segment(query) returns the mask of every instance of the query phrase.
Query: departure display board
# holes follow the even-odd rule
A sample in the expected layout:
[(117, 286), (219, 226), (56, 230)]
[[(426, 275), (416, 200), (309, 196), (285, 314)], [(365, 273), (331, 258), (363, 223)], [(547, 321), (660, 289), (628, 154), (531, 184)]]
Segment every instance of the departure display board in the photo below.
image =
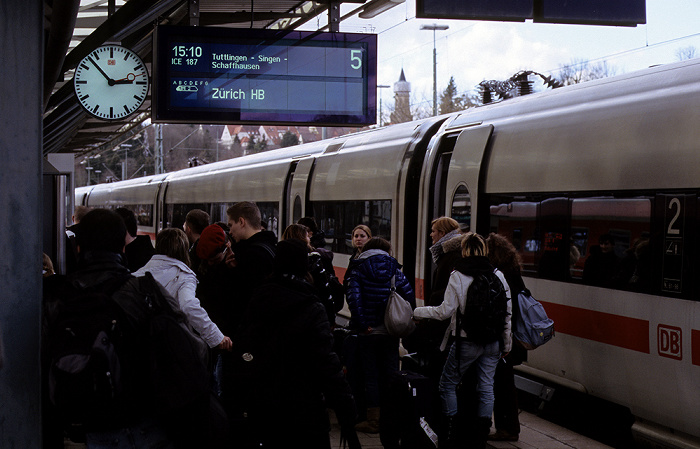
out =
[(587, 0), (583, 1), (563, 0), (416, 0), (416, 18), (438, 18), (472, 20), (520, 21), (530, 19), (538, 23), (580, 24), (622, 26), (633, 26), (646, 23), (646, 0)]
[(231, 124), (238, 123), (265, 124), (302, 124), (332, 126), (362, 126), (376, 123), (376, 71), (377, 37), (373, 34), (333, 33), (163, 26), (157, 28), (154, 38), (154, 48), (152, 117), (154, 122)]

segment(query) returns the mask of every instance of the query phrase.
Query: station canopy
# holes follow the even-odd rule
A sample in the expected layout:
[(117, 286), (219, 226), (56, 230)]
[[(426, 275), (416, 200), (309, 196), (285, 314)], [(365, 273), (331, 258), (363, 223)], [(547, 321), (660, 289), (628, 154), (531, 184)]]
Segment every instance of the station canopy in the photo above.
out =
[[(156, 25), (211, 26), (234, 28), (292, 30), (322, 15), (322, 23), (331, 23), (336, 27), (345, 18), (358, 13), (366, 17), (401, 2), (394, 0), (341, 0), (346, 3), (354, 3), (354, 10), (340, 17), (340, 1), (266, 0), (44, 0), (44, 110), (43, 121), (44, 143), (43, 154), (58, 153), (82, 154), (114, 147), (133, 136), (139, 129), (141, 123), (150, 118), (151, 102), (150, 94), (136, 113), (122, 120), (106, 121), (92, 117), (80, 105), (75, 94), (72, 81), (75, 69), (79, 62), (97, 47), (115, 42), (134, 51), (143, 59), (152, 77), (151, 63), (153, 59), (152, 38)], [(319, 31), (329, 31), (327, 26)]]

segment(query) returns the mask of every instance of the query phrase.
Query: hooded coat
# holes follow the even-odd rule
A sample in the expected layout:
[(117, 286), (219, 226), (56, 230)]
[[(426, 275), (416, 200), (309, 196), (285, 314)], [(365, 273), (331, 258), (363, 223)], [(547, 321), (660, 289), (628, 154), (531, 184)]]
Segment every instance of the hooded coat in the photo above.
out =
[[(494, 272), (504, 286), (508, 298), (506, 323), (501, 338), (503, 352), (510, 352), (512, 344), (511, 325), (510, 314), (512, 313), (511, 292), (503, 274), (498, 270), (493, 268), (486, 257), (481, 256), (466, 257), (457, 262), (456, 266), (450, 277), (443, 301), (438, 307), (419, 307), (414, 310), (414, 317), (422, 319), (428, 318), (440, 320), (450, 319), (450, 323), (445, 333), (441, 347), (444, 350), (451, 335), (457, 336), (457, 310), (464, 314), (466, 306), (467, 292), (476, 275), (488, 272)], [(459, 329), (459, 336), (466, 338), (464, 330)]]
[(196, 297), (197, 279), (195, 273), (184, 263), (176, 259), (164, 255), (156, 254), (151, 258), (147, 264), (134, 273), (135, 276), (142, 276), (149, 271), (157, 281), (178, 301), (180, 308), (186, 315), (190, 324), (211, 348), (218, 346), (222, 341), (224, 336), (215, 323), (213, 323), (205, 309), (200, 304), (200, 300)]

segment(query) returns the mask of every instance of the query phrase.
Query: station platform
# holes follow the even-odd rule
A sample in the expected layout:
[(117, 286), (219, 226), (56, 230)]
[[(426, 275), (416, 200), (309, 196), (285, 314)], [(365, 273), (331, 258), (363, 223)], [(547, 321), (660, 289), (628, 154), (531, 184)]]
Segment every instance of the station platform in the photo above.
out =
[[(517, 442), (502, 442), (488, 441), (488, 447), (494, 449), (510, 449), (514, 448), (525, 449), (612, 449), (611, 447), (590, 439), (557, 425), (553, 424), (527, 412), (521, 412), (519, 416), (521, 427), (521, 433)], [(363, 449), (382, 449), (378, 434), (372, 434), (358, 433), (359, 438)], [(340, 448), (340, 429), (337, 423), (333, 423), (331, 433), (331, 448)], [(492, 433), (496, 430), (492, 428)]]
[[(517, 442), (501, 442), (489, 441), (487, 447), (495, 449), (612, 449), (611, 447), (580, 435), (576, 433), (526, 412), (521, 412), (519, 416), (521, 427), (521, 433)], [(363, 449), (383, 449), (378, 434), (357, 433)], [(332, 426), (330, 434), (332, 448), (341, 448), (340, 439), (340, 428), (332, 412), (330, 412)], [(64, 449), (85, 449), (85, 445), (66, 440)], [(492, 433), (496, 430), (492, 428)]]

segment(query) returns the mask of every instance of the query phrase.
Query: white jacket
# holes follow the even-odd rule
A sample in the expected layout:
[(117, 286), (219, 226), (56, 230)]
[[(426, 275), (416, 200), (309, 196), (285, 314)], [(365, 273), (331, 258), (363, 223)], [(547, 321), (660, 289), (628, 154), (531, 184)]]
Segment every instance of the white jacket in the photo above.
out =
[[(455, 336), (457, 315), (456, 313), (458, 305), (461, 313), (465, 311), (467, 292), (470, 285), (473, 281), (473, 277), (464, 274), (455, 270), (450, 276), (449, 282), (445, 293), (443, 302), (438, 306), (431, 306), (417, 307), (413, 313), (414, 317), (420, 319), (429, 318), (441, 321), (451, 317), (451, 321), (443, 339), (440, 350), (444, 350), (451, 334)], [(512, 311), (511, 294), (510, 289), (502, 273), (496, 269), (495, 273), (501, 281), (506, 291), (506, 295), (508, 298), (506, 324), (502, 336), (504, 344), (503, 352), (510, 352), (512, 347), (511, 324), (511, 315)], [(460, 329), (460, 335), (466, 338), (466, 333)]]
[(145, 266), (134, 272), (134, 276), (142, 276), (149, 271), (153, 276), (178, 302), (193, 329), (198, 332), (209, 347), (217, 347), (222, 341), (224, 336), (215, 323), (211, 321), (206, 310), (201, 307), (200, 302), (196, 296), (196, 287), (198, 282), (195, 273), (184, 263), (176, 259), (163, 255), (155, 254)]

